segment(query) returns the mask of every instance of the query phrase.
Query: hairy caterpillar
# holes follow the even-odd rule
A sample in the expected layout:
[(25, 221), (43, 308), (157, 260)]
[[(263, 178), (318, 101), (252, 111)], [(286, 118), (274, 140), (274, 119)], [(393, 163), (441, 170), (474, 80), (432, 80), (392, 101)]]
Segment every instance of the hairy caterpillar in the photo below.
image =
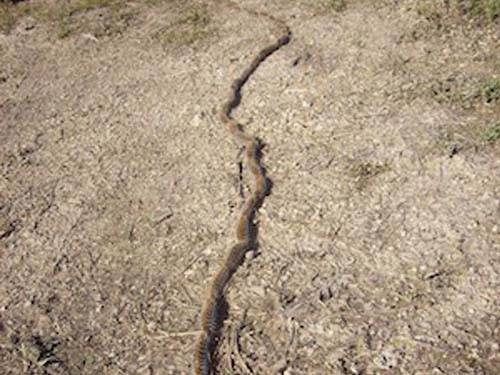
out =
[(201, 332), (196, 343), (195, 358), (195, 374), (200, 375), (210, 375), (213, 371), (213, 353), (216, 347), (219, 334), (226, 314), (227, 306), (224, 296), (225, 290), (231, 278), (243, 261), (247, 252), (256, 248), (257, 240), (254, 219), (256, 213), (270, 189), (270, 181), (266, 178), (264, 170), (260, 163), (260, 144), (256, 138), (244, 133), (241, 127), (231, 116), (232, 110), (238, 106), (241, 96), (241, 89), (246, 82), (262, 62), (273, 53), (289, 42), (291, 37), (291, 32), (286, 24), (270, 15), (260, 12), (247, 11), (253, 14), (266, 17), (279, 24), (283, 29), (283, 34), (276, 42), (261, 50), (242, 74), (231, 85), (231, 91), (228, 99), (223, 105), (219, 114), (219, 119), (224, 123), (235, 140), (246, 149), (245, 158), (247, 166), (255, 178), (255, 185), (252, 193), (246, 202), (243, 210), (238, 221), (237, 230), (237, 244), (233, 246), (221, 265), (219, 270), (212, 279), (202, 311), (201, 318)]

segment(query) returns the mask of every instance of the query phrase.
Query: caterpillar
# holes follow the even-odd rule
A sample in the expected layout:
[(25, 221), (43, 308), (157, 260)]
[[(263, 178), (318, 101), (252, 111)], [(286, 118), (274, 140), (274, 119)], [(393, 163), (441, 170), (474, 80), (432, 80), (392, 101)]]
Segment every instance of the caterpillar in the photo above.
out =
[(279, 24), (283, 30), (280, 38), (272, 44), (262, 49), (240, 76), (232, 82), (230, 94), (226, 102), (222, 105), (219, 115), (220, 121), (225, 124), (229, 132), (238, 143), (246, 149), (245, 158), (246, 164), (253, 176), (255, 182), (253, 191), (247, 200), (238, 221), (236, 237), (238, 241), (231, 249), (217, 272), (213, 277), (201, 312), (201, 332), (197, 339), (195, 353), (195, 375), (209, 375), (213, 373), (213, 355), (226, 313), (227, 305), (225, 298), (225, 291), (230, 280), (244, 260), (247, 251), (256, 250), (257, 242), (254, 218), (270, 189), (270, 181), (266, 176), (265, 171), (260, 162), (260, 155), (261, 145), (258, 139), (245, 133), (240, 125), (231, 116), (231, 112), (238, 106), (241, 96), (241, 89), (262, 62), (279, 49), (290, 42), (292, 33), (288, 26), (283, 22), (266, 13), (247, 10), (245, 11), (258, 16), (263, 16)]

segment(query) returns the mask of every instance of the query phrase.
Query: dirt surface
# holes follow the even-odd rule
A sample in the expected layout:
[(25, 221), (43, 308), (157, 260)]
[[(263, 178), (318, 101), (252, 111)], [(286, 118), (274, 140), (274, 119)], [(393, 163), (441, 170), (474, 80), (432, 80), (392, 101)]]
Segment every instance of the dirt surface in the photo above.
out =
[[(258, 213), (260, 251), (240, 268), (227, 293), (230, 309), (218, 353), (220, 374), (496, 374), (500, 366), (500, 308), (499, 303), (500, 197), (500, 27), (498, 21), (480, 23), (412, 1), (346, 1), (341, 10), (313, 1), (240, 1), (245, 8), (266, 11), (287, 22), (293, 32), (293, 41), (262, 64), (244, 88), (242, 102), (235, 114), (247, 131), (265, 141), (263, 161), (274, 188)], [(241, 152), (215, 115), (232, 82), (258, 51), (276, 38), (276, 24), (218, 1), (149, 1), (74, 9), (63, 18), (40, 17), (29, 12), (11, 21), (0, 35), (0, 373), (6, 374), (190, 374), (201, 308), (209, 280), (235, 239), (235, 222), (253, 179), (245, 168), (240, 176)], [(47, 1), (7, 6), (43, 6)]]

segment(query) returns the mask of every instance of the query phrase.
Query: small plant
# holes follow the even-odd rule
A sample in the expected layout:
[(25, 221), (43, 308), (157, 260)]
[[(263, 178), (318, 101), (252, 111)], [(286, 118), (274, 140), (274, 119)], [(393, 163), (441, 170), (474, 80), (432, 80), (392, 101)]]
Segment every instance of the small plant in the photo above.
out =
[(483, 85), (481, 89), (481, 93), (486, 103), (492, 103), (497, 101), (500, 100), (500, 79), (493, 79)]
[(500, 16), (500, 0), (469, 0), (467, 1), (458, 1), (456, 6), (458, 7), (463, 14), (478, 18), (486, 16), (487, 20), (493, 21)]
[(116, 1), (110, 0), (79, 0), (69, 5), (69, 14), (71, 15), (75, 13), (88, 11), (89, 10), (99, 8), (107, 7), (113, 5), (114, 1), (116, 4)]
[(487, 142), (492, 143), (493, 143), (500, 139), (500, 122), (498, 122), (489, 128), (488, 128), (484, 134), (484, 137)]
[(28, 9), (26, 4), (17, 4), (13, 1), (0, 1), (0, 33), (8, 34), (15, 26), (18, 19), (27, 13), (27, 9)]
[(490, 20), (494, 20), (498, 18), (500, 18), (500, 0), (489, 0), (487, 8), (487, 13), (490, 19)]
[(442, 26), (443, 17), (447, 15), (451, 16), (455, 15), (461, 18), (480, 20), (482, 19), (487, 21), (494, 22), (500, 17), (500, 0), (449, 0), (445, 1), (425, 0), (419, 0), (416, 4), (416, 10), (418, 14), (437, 24), (437, 26)]
[[(109, 35), (110, 33), (119, 32), (124, 28), (131, 17), (131, 8), (119, 0), (69, 0), (60, 4), (40, 1), (41, 2), (8, 1), (0, 0), (0, 32), (7, 34), (15, 27), (18, 20), (28, 15), (37, 21), (50, 25), (55, 32), (57, 38), (61, 39), (65, 38), (78, 31), (98, 28), (101, 26), (105, 28), (104, 34)], [(106, 16), (97, 22), (92, 19), (85, 19), (84, 14), (97, 9), (107, 9)]]
[(328, 7), (337, 12), (344, 10), (346, 6), (345, 0), (328, 0)]
[(85, 27), (85, 25), (81, 25), (80, 22), (75, 22), (72, 18), (78, 15), (95, 9), (104, 8), (110, 8), (112, 16), (116, 16), (120, 10), (118, 2), (115, 0), (77, 0), (56, 8), (52, 8), (49, 15), (49, 20), (55, 23), (57, 28), (57, 36), (59, 39), (63, 39), (69, 36), (77, 30), (81, 26)]
[(60, 39), (63, 39), (67, 37), (71, 34), (71, 30), (68, 24), (69, 23), (65, 20), (61, 18), (61, 19), (58, 25), (57, 37)]
[(165, 44), (182, 45), (190, 45), (210, 35), (213, 31), (210, 27), (211, 20), (207, 8), (202, 6), (195, 6), (187, 9), (183, 12), (179, 19), (172, 24), (156, 33), (156, 37)]

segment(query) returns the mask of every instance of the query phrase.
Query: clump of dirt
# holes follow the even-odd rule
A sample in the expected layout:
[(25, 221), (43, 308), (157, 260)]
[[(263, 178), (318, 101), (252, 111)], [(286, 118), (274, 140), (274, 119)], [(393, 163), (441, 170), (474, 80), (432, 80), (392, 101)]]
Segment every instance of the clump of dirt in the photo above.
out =
[(360, 190), (364, 189), (372, 178), (382, 173), (386, 172), (390, 170), (390, 166), (385, 163), (383, 164), (373, 164), (369, 162), (361, 162), (353, 165), (351, 169), (351, 173), (356, 183), (358, 189)]

